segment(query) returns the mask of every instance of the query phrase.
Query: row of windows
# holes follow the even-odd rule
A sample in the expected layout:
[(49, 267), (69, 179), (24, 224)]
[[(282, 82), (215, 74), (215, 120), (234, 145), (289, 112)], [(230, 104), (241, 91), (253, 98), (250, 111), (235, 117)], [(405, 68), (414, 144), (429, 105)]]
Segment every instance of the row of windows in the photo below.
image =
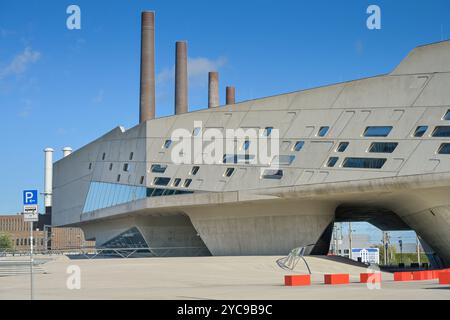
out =
[(154, 197), (165, 196), (176, 195), (187, 194), (191, 194), (195, 193), (193, 191), (181, 190), (168, 189), (152, 188), (148, 188), (147, 191), (147, 197)]

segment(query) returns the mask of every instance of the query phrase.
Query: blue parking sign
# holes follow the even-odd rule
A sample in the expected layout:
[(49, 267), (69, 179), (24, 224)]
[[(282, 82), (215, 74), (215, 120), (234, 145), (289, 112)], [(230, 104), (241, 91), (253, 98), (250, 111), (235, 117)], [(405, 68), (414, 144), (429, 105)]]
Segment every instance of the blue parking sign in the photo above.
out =
[(36, 190), (27, 190), (23, 191), (23, 204), (26, 205), (37, 205), (38, 203), (38, 191)]

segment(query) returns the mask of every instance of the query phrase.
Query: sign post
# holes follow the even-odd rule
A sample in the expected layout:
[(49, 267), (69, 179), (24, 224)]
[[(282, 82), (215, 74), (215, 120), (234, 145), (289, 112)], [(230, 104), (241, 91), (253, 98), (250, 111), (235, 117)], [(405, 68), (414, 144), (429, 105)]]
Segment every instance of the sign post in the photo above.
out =
[(30, 222), (30, 297), (32, 301), (34, 298), (34, 291), (33, 266), (34, 262), (33, 255), (33, 222), (38, 222), (38, 194), (37, 190), (25, 190), (23, 192), (24, 218), (24, 222)]

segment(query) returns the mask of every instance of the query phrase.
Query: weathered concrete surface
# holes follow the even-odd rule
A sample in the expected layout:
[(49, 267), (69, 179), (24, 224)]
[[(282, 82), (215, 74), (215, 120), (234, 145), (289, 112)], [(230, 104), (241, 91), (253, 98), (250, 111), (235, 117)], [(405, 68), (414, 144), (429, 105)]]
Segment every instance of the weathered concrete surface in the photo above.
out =
[[(294, 300), (307, 299), (362, 299), (366, 300), (387, 299), (450, 299), (450, 288), (446, 286), (439, 286), (436, 281), (427, 281), (395, 283), (391, 274), (383, 274), (383, 282), (380, 290), (369, 290), (365, 284), (358, 284), (359, 273), (366, 272), (366, 268), (339, 263), (320, 257), (306, 257), (313, 272), (313, 282), (311, 287), (288, 288), (283, 286), (285, 272), (275, 264), (277, 257), (228, 257), (143, 259), (119, 260), (69, 260), (63, 256), (54, 261), (44, 265), (47, 274), (40, 274), (35, 276), (36, 299), (173, 299), (262, 299), (267, 300), (290, 299)], [(29, 275), (0, 278), (0, 299), (29, 299)], [(323, 286), (323, 273), (350, 273), (352, 284), (339, 286)], [(70, 265), (78, 265), (81, 269), (81, 290), (67, 290), (66, 285), (67, 277), (66, 268)], [(300, 263), (295, 273), (307, 272), (304, 265)]]

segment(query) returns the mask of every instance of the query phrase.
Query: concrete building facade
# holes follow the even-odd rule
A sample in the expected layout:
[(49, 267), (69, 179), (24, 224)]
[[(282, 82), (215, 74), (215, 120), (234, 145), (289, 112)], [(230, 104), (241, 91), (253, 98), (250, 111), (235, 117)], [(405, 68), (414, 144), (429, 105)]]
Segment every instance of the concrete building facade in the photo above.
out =
[[(113, 243), (136, 245), (131, 239), (150, 247), (167, 247), (178, 248), (175, 255), (189, 255), (192, 248), (204, 248), (204, 254), (221, 255), (280, 255), (300, 246), (309, 246), (308, 254), (328, 254), (333, 224), (337, 221), (368, 221), (383, 230), (414, 230), (434, 250), (443, 265), (450, 265), (450, 78), (450, 41), (415, 48), (390, 74), (312, 89), (161, 118), (147, 120), (128, 130), (118, 127), (54, 164), (53, 189), (53, 224), (57, 226), (73, 226), (82, 228), (88, 239), (95, 238), (98, 246), (107, 246)], [(248, 147), (248, 141), (235, 143), (234, 154), (223, 153), (223, 162), (218, 164), (192, 163), (182, 164), (174, 163), (174, 150), (177, 146), (172, 134), (181, 129), (193, 134), (189, 138), (193, 145), (201, 138), (203, 130), (212, 129), (223, 133), (228, 129), (254, 129), (269, 137), (274, 129), (278, 131), (279, 155), (270, 161), (279, 163), (279, 170), (270, 170), (271, 166), (250, 162), (256, 154), (247, 153), (241, 158), (239, 151)], [(193, 150), (192, 159), (201, 158), (204, 151)]]

